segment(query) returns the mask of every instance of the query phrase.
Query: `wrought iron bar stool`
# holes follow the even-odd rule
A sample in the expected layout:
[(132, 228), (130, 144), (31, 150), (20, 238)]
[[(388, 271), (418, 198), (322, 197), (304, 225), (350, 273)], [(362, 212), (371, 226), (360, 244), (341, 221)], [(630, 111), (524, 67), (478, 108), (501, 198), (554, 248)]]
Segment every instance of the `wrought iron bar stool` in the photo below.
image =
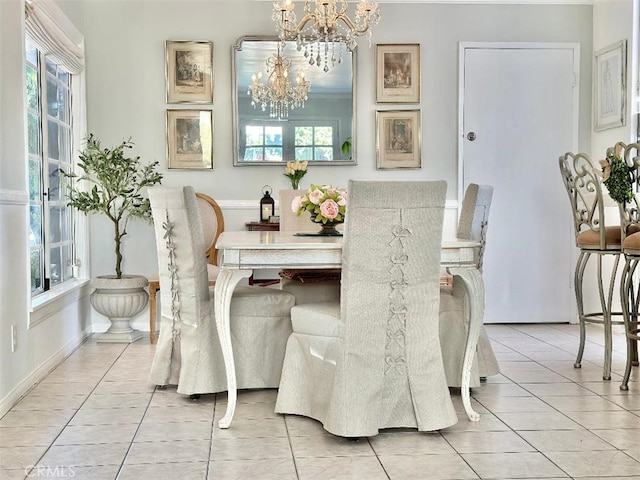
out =
[[(640, 204), (637, 196), (633, 195), (632, 199), (627, 202), (619, 203), (622, 237), (622, 252), (625, 258), (625, 262), (621, 276), (621, 288), (620, 292), (622, 309), (624, 320), (627, 343), (627, 354), (625, 371), (620, 389), (624, 391), (628, 390), (628, 382), (630, 378), (632, 366), (638, 366), (638, 340), (640, 340), (640, 330), (638, 318), (640, 299), (640, 282), (634, 283), (634, 275), (640, 262), (640, 234), (638, 230), (640, 223)], [(638, 169), (640, 165), (640, 144), (634, 143), (626, 145), (619, 141), (615, 146), (610, 148), (607, 154), (620, 152), (620, 156), (628, 167), (632, 185), (638, 186)]]
[[(574, 154), (569, 152), (559, 158), (560, 172), (570, 200), (573, 214), (576, 245), (580, 250), (574, 274), (574, 286), (580, 326), (580, 343), (574, 367), (580, 369), (585, 345), (587, 323), (599, 324), (604, 326), (605, 353), (603, 373), (603, 380), (611, 380), (612, 334), (612, 325), (623, 325), (622, 312), (612, 312), (612, 307), (615, 281), (621, 254), (622, 230), (620, 225), (606, 226), (602, 178), (599, 171), (587, 154), (582, 153)], [(597, 266), (597, 284), (600, 303), (599, 311), (585, 312), (583, 284), (585, 270), (591, 256), (596, 256)], [(614, 261), (606, 290), (604, 282), (603, 258), (607, 255), (613, 256)], [(611, 318), (621, 316), (619, 321)]]

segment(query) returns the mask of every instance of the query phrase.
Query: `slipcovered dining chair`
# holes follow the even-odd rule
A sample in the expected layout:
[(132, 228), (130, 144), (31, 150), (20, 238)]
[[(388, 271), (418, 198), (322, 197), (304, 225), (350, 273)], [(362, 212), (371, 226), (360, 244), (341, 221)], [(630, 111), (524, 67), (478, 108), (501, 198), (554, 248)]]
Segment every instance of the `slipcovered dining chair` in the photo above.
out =
[[(589, 156), (584, 153), (576, 154), (569, 152), (559, 158), (559, 164), (562, 177), (570, 202), (573, 216), (576, 245), (580, 251), (575, 270), (574, 283), (580, 329), (580, 343), (574, 367), (580, 369), (586, 340), (586, 323), (603, 325), (605, 346), (603, 374), (603, 380), (611, 380), (612, 334), (612, 325), (623, 325), (622, 312), (612, 312), (615, 279), (621, 254), (622, 230), (620, 224), (611, 225), (605, 217), (604, 190), (601, 175)], [(598, 293), (598, 304), (594, 311), (585, 311), (584, 292), (584, 275), (589, 259), (595, 257), (597, 266), (595, 283)], [(604, 256), (611, 256), (613, 260), (612, 272), (604, 272), (603, 261)], [(609, 279), (605, 285), (605, 275)], [(616, 316), (621, 320), (613, 320)]]
[[(458, 279), (454, 278), (452, 285), (442, 285), (440, 291), (440, 338), (447, 381), (449, 387), (461, 387), (462, 369), (469, 322), (469, 308), (464, 287)], [(486, 185), (478, 185), (473, 183), (468, 185), (463, 200), (457, 231), (457, 237), (480, 242), (480, 246), (475, 253), (475, 261), (478, 268), (482, 272), (483, 256), (485, 248), (489, 214), (493, 192), (493, 187)], [(500, 373), (499, 365), (484, 326), (482, 326), (471, 373), (472, 377), (471, 386), (475, 387), (479, 386), (479, 380)]]
[[(315, 269), (285, 269), (280, 272), (280, 288), (293, 294), (296, 298), (296, 304), (327, 301), (337, 301), (340, 297), (340, 269), (321, 270)], [(280, 231), (293, 234), (297, 232), (316, 232), (319, 227), (310, 221), (308, 213), (299, 216), (292, 210), (291, 205), (294, 198), (305, 193), (303, 190), (280, 190), (279, 195)]]
[(326, 430), (338, 436), (355, 437), (376, 435), (381, 428), (408, 427), (424, 431), (437, 430), (454, 424), (458, 421), (447, 387), (438, 335), (439, 271), (446, 187), (446, 182), (381, 182), (349, 181), (349, 203), (342, 254), (342, 280), (340, 301), (296, 305), (292, 310), (293, 333), (289, 337), (275, 411), (279, 413), (303, 415), (320, 421)]
[[(627, 342), (627, 355), (624, 375), (620, 387), (624, 391), (628, 390), (628, 384), (631, 374), (632, 366), (638, 366), (638, 342), (640, 338), (639, 308), (640, 298), (640, 283), (634, 283), (634, 277), (637, 277), (637, 268), (640, 261), (640, 232), (633, 232), (640, 224), (640, 200), (634, 194), (630, 201), (618, 204), (621, 218), (622, 252), (625, 262), (621, 276), (620, 289), (621, 302)], [(608, 156), (612, 153), (619, 154), (629, 169), (632, 183), (638, 184), (638, 168), (640, 164), (640, 143), (625, 144), (619, 141), (614, 147), (608, 149)]]
[[(218, 264), (218, 253), (215, 246), (217, 239), (224, 228), (224, 217), (221, 209), (215, 200), (211, 197), (203, 193), (197, 192), (196, 197), (202, 228), (205, 246), (205, 255), (207, 259), (207, 270), (209, 282), (209, 286), (214, 286), (219, 271)], [(157, 272), (149, 276), (149, 284), (148, 288), (150, 297), (149, 308), (150, 340), (153, 345), (156, 341), (157, 334), (156, 329), (157, 309), (156, 311), (157, 299), (157, 292), (160, 288), (159, 275)]]
[[(177, 385), (178, 393), (190, 395), (219, 392), (227, 390), (225, 369), (214, 318), (213, 289), (209, 289), (203, 232), (195, 193), (191, 187), (157, 187), (148, 189), (156, 235), (161, 297), (161, 320), (162, 324), (150, 375), (151, 382), (160, 385)], [(294, 303), (294, 295), (275, 289), (258, 287), (240, 286), (235, 289), (231, 302), (231, 332), (236, 368), (238, 388), (276, 388), (279, 383), (287, 336), (291, 333), (290, 310)]]

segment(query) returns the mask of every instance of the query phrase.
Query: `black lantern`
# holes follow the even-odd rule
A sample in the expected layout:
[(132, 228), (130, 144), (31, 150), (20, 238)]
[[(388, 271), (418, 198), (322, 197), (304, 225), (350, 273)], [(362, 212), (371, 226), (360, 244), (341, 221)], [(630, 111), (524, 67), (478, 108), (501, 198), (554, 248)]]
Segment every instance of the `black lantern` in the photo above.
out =
[(260, 222), (268, 222), (271, 216), (275, 216), (275, 204), (274, 200), (271, 196), (272, 189), (268, 184), (263, 187), (263, 196), (260, 201)]

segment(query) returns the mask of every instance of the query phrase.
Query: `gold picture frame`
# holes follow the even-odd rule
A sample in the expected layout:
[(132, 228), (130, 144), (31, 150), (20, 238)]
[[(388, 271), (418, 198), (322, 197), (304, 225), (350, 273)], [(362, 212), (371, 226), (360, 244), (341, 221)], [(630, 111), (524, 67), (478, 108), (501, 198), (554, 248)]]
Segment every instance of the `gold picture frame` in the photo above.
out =
[(213, 140), (213, 110), (172, 110), (167, 110), (167, 168), (172, 169), (214, 169)]
[(213, 104), (213, 43), (206, 41), (169, 41), (165, 42), (166, 63), (166, 103), (186, 103)]
[(376, 169), (381, 170), (408, 169), (421, 169), (421, 110), (385, 110), (376, 112), (376, 148), (377, 160)]
[(420, 44), (376, 44), (376, 103), (419, 103), (421, 92)]

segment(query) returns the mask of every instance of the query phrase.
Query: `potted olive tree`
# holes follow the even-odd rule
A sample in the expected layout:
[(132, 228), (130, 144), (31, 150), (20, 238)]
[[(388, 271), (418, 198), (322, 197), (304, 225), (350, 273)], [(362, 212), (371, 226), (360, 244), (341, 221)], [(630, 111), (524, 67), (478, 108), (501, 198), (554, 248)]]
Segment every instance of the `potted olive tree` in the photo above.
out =
[(100, 141), (91, 133), (87, 139), (85, 149), (79, 153), (78, 173), (64, 173), (68, 177), (75, 180), (69, 185), (67, 195), (68, 205), (86, 214), (103, 214), (112, 222), (115, 245), (115, 274), (99, 276), (92, 279), (91, 284), (95, 289), (90, 298), (95, 310), (111, 320), (111, 327), (99, 337), (99, 341), (110, 342), (134, 342), (143, 335), (138, 331), (131, 328), (129, 321), (146, 307), (148, 300), (148, 293), (143, 288), (149, 284), (146, 277), (138, 275), (127, 275), (122, 273), (122, 242), (127, 233), (128, 220), (137, 218), (151, 221), (151, 207), (148, 199), (141, 194), (146, 187), (161, 183), (162, 175), (156, 171), (157, 161), (146, 165), (142, 163), (139, 156), (131, 157), (127, 156), (127, 151), (133, 147), (131, 140), (124, 141), (113, 149), (102, 147)]

